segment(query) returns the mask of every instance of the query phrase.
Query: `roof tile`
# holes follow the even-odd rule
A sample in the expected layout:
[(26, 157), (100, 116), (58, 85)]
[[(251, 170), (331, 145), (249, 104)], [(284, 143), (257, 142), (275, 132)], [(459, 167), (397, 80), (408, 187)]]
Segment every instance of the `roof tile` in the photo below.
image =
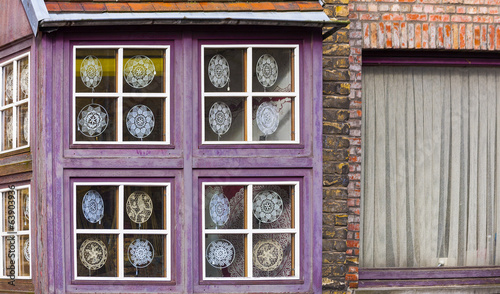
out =
[(272, 2), (259, 2), (257, 3), (250, 3), (251, 6), (253, 11), (275, 11), (276, 9)]
[(132, 10), (128, 4), (128, 3), (107, 3), (105, 4), (108, 12), (128, 12)]
[(301, 1), (297, 2), (296, 2), (299, 7), (300, 10), (303, 11), (323, 11), (323, 8), (319, 2)]
[(60, 8), (58, 3), (51, 2), (49, 3), (45, 3), (48, 11), (53, 12), (60, 12)]
[(299, 10), (299, 6), (294, 2), (281, 2), (277, 3), (273, 3), (276, 8), (277, 11), (297, 11)]
[(190, 2), (180, 2), (176, 3), (176, 5), (178, 7), (178, 11), (203, 11), (203, 10), (202, 6), (198, 3)]
[[(87, 12), (105, 12), (106, 10), (106, 8), (104, 4), (102, 3), (92, 3), (84, 2), (83, 4), (82, 2), (83, 9)], [(48, 9), (49, 11), (51, 10), (49, 9)]]
[(82, 7), (81, 4), (73, 2), (61, 2), (60, 4), (59, 2), (59, 6), (61, 10), (61, 11), (68, 12), (78, 12), (82, 11)]
[(155, 11), (155, 9), (152, 3), (130, 3), (128, 4), (133, 11), (139, 11), (146, 12)]
[(155, 10), (159, 12), (174, 11), (174, 12), (179, 10), (175, 3), (164, 3), (154, 2), (153, 5)]
[(247, 3), (241, 2), (233, 2), (229, 3), (225, 3), (225, 5), (229, 12), (230, 11), (251, 11), (253, 10), (251, 5)]
[(200, 2), (200, 4), (202, 7), (204, 11), (227, 11), (227, 9), (224, 3), (216, 2)]

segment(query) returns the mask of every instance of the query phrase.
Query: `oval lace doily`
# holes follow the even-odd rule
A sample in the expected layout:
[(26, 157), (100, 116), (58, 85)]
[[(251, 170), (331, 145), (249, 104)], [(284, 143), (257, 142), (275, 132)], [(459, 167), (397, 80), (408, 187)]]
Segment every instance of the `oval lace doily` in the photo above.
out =
[(256, 73), (258, 81), (265, 87), (270, 87), (275, 84), (278, 76), (278, 66), (276, 61), (274, 57), (268, 54), (263, 54), (258, 60), (256, 66)]
[(90, 270), (96, 270), (102, 267), (106, 263), (107, 259), (107, 249), (105, 245), (101, 240), (95, 239), (86, 239), (80, 247), (79, 254), (80, 259), (83, 265)]
[(91, 103), (82, 108), (79, 114), (77, 119), (78, 125), (78, 129), (84, 136), (89, 137), (96, 137), (104, 132), (108, 125), (108, 114), (105, 108), (98, 104)]
[(98, 192), (94, 190), (90, 190), (84, 195), (82, 203), (82, 210), (85, 217), (90, 223), (100, 222), (104, 214), (104, 205), (103, 200), (101, 196)]
[(269, 190), (264, 191), (260, 192), (254, 197), (253, 204), (253, 211), (254, 215), (260, 222), (265, 223), (271, 223), (277, 220), (281, 216), (283, 209), (283, 202), (280, 196), (276, 192)]
[(213, 195), (210, 201), (209, 207), (210, 209), (210, 215), (213, 221), (217, 226), (221, 226), (225, 224), (229, 218), (230, 212), (229, 200), (222, 192), (218, 192)]
[(11, 70), (10, 72), (6, 74), (5, 95), (5, 104), (7, 104), (12, 103), (13, 95), (13, 74)]
[(131, 242), (128, 248), (128, 258), (132, 265), (137, 268), (144, 268), (148, 266), (153, 260), (154, 256), (154, 248), (152, 244), (148, 240), (142, 239), (136, 239)]
[(221, 88), (228, 84), (230, 75), (230, 68), (226, 58), (219, 54), (217, 54), (211, 58), (208, 68), (208, 72), (209, 78), (212, 84), (217, 88)]
[(29, 95), (29, 67), (28, 65), (24, 65), (21, 72), (20, 82), (21, 90), (22, 94), (27, 95), (25, 96)]
[(146, 137), (150, 135), (154, 128), (155, 122), (154, 115), (150, 108), (144, 105), (136, 105), (129, 111), (127, 115), (126, 122), (127, 128), (131, 135), (137, 138), (141, 139)]
[(207, 247), (206, 252), (206, 258), (209, 264), (214, 267), (220, 269), (230, 266), (234, 259), (235, 255), (235, 251), (234, 247), (232, 243), (224, 239), (213, 240)]
[(29, 119), (27, 114), (24, 119), (23, 126), (23, 136), (25, 141), (28, 142), (29, 136)]
[(265, 136), (272, 134), (277, 130), (279, 123), (279, 113), (277, 107), (273, 103), (269, 102), (263, 102), (258, 108), (256, 114), (256, 122), (259, 129)]
[(25, 220), (29, 220), (29, 214), (30, 204), (30, 200), (29, 195), (25, 195), (24, 200), (25, 206), (23, 212), (23, 213)]
[(146, 222), (150, 217), (152, 213), (153, 207), (153, 203), (149, 195), (142, 191), (134, 191), (128, 198), (126, 204), (126, 208), (127, 214), (132, 221), (139, 224)]
[(96, 57), (91, 55), (87, 55), (84, 59), (81, 64), (80, 71), (81, 75), (81, 79), (85, 86), (91, 89), (95, 89), (100, 83), (102, 79), (103, 72), (102, 67), (100, 60)]
[(23, 248), (23, 253), (25, 260), (29, 262), (30, 260), (30, 253), (31, 251), (30, 240), (28, 237), (27, 241), (25, 241)]
[(263, 240), (256, 243), (253, 248), (253, 260), (254, 266), (258, 268), (259, 270), (268, 272), (277, 269), (280, 265), (283, 259), (283, 250), (279, 243), (271, 239)]
[(153, 80), (156, 74), (154, 63), (152, 61), (149, 57), (142, 55), (136, 55), (129, 59), (126, 63), (124, 69), (124, 77), (127, 84), (134, 88), (139, 89), (144, 88), (150, 84)]
[(220, 136), (226, 133), (229, 129), (231, 125), (232, 121), (232, 116), (231, 111), (227, 104), (223, 102), (215, 102), (210, 109), (209, 114), (209, 123), (211, 128), (216, 134)]

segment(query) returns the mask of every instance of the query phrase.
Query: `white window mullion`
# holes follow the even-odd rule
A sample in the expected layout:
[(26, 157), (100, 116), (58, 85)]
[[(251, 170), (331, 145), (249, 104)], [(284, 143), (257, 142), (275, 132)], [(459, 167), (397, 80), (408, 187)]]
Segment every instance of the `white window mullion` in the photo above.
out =
[(246, 262), (248, 277), (251, 278), (253, 277), (253, 267), (252, 269), (253, 261), (253, 226), (253, 222), (252, 224), (253, 218), (253, 184), (249, 184), (247, 187), (247, 193), (246, 198), (248, 204), (247, 206), (248, 208), (246, 212), (247, 214), (246, 219), (247, 217), (247, 229), (251, 230), (247, 236), (247, 245), (246, 243), (247, 248), (246, 252), (247, 256), (246, 255), (247, 263)]
[(124, 215), (123, 217), (124, 201), (124, 185), (120, 185), (118, 190), (119, 190), (118, 196), (119, 210), (118, 216), (119, 220), (118, 225), (118, 232), (119, 232), (117, 245), (118, 247), (118, 259), (117, 263), (118, 269), (118, 277), (123, 279), (124, 275), (124, 261), (123, 257), (124, 251), (123, 253), (124, 239), (124, 228), (123, 221)]
[(17, 130), (18, 126), (17, 115), (17, 108), (18, 107), (14, 106), (18, 100), (18, 78), (17, 80), (18, 74), (17, 68), (18, 66), (18, 62), (16, 61), (17, 62), (13, 62), (13, 84), (12, 82), (13, 87), (12, 96), (13, 94), (12, 101), (12, 141), (12, 149), (16, 149), (17, 147)]
[(253, 51), (252, 47), (247, 48), (247, 57), (246, 80), (246, 91), (247, 95), (246, 100), (246, 111), (245, 115), (246, 117), (247, 131), (246, 129), (247, 135), (247, 141), (252, 143), (253, 139), (253, 133), (252, 116), (253, 98), (252, 94), (253, 88), (252, 73)]
[(123, 122), (122, 124), (123, 118), (123, 47), (118, 50), (118, 59), (117, 64), (118, 62), (117, 71), (117, 89), (118, 95), (116, 107), (116, 118), (117, 142), (123, 142)]

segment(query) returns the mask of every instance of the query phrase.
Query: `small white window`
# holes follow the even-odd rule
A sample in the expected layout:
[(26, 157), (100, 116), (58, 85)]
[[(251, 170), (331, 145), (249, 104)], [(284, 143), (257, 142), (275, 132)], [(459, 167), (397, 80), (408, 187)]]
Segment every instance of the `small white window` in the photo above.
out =
[(203, 279), (208, 280), (233, 279), (295, 279), (299, 278), (300, 248), (300, 231), (298, 182), (236, 182), (226, 183), (204, 182), (202, 186), (202, 204), (204, 208), (202, 212), (203, 227), (202, 234)]
[(170, 252), (171, 235), (170, 230), (170, 183), (104, 183), (74, 183), (74, 190), (74, 274), (77, 279), (164, 280), (169, 280), (171, 263)]
[(4, 63), (0, 63), (0, 92), (1, 96), (0, 111), (0, 153), (29, 146), (29, 108), (30, 86), (30, 78), (29, 53), (19, 56)]
[(105, 46), (93, 47), (79, 46), (74, 48), (74, 65), (73, 128), (73, 144), (100, 144), (104, 143), (137, 144), (170, 144), (170, 121), (169, 86), (170, 52), (168, 46), (115, 47)]

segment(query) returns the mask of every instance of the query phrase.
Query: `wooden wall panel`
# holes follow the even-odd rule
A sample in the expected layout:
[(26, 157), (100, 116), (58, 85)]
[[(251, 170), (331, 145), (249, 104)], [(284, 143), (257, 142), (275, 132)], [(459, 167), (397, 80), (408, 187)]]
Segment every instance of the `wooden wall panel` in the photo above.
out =
[(22, 38), (32, 35), (32, 31), (30, 27), (29, 22), (21, 2), (20, 0), (0, 0), (0, 48), (7, 44), (15, 41)]

